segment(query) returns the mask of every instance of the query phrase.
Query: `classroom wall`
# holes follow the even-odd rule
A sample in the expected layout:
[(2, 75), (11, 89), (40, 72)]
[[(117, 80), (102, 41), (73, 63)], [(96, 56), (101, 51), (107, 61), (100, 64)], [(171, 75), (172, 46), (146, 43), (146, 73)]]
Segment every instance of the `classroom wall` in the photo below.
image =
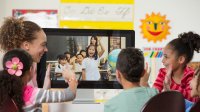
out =
[[(135, 5), (134, 24), (136, 41), (135, 42), (136, 47), (142, 48), (145, 47), (162, 47), (166, 45), (169, 41), (175, 38), (177, 38), (177, 35), (183, 32), (192, 31), (196, 32), (196, 33), (200, 34), (200, 13), (198, 12), (200, 9), (199, 4), (200, 6), (200, 0), (153, 0), (135, 0)], [(141, 30), (139, 26), (141, 25), (140, 19), (145, 19), (146, 15), (146, 14), (150, 14), (153, 12), (158, 13), (159, 11), (161, 15), (166, 15), (166, 19), (170, 20), (169, 24), (171, 27), (171, 29), (169, 30), (171, 34), (166, 37), (168, 38), (164, 41), (155, 43), (151, 42), (153, 41), (149, 42), (146, 40), (148, 39), (144, 39), (142, 34), (141, 33), (140, 34)], [(200, 61), (200, 53), (197, 55), (196, 53), (193, 60), (194, 61)]]
[[(156, 47), (163, 47), (167, 43), (174, 38), (176, 38), (179, 33), (187, 31), (193, 31), (200, 34), (200, 29), (199, 31), (200, 25), (200, 13), (197, 12), (200, 10), (199, 3), (200, 5), (200, 0), (161, 0), (157, 1), (153, 0), (135, 0), (135, 4), (134, 9), (135, 10), (134, 17), (134, 23), (135, 33), (136, 37), (135, 42), (136, 47), (142, 48), (151, 46)], [(145, 18), (146, 13), (150, 14), (153, 12), (158, 13), (160, 11), (161, 15), (166, 15), (166, 19), (170, 20), (169, 26), (170, 25), (171, 27), (170, 32), (171, 34), (167, 36), (166, 40), (162, 42), (152, 43), (154, 42), (149, 42), (141, 36), (144, 36), (140, 33), (141, 31), (139, 27), (141, 24), (140, 20)], [(12, 14), (12, 9), (59, 9), (59, 0), (29, 0), (1, 0), (0, 3), (0, 7), (4, 10), (0, 10), (0, 24), (2, 24), (3, 18), (4, 17), (11, 16)], [(195, 54), (193, 61), (200, 61), (200, 59), (197, 58), (200, 57), (200, 54)]]
[(7, 0), (1, 0), (0, 3), (1, 10), (0, 11), (0, 26), (2, 23), (3, 19), (5, 16), (6, 9), (5, 6), (5, 1)]

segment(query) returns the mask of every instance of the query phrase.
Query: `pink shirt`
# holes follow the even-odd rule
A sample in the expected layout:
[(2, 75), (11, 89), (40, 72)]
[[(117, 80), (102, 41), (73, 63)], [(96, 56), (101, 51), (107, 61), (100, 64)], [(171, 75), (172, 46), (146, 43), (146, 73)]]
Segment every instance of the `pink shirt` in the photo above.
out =
[(32, 80), (29, 81), (27, 85), (30, 85), (34, 87), (38, 87), (37, 82), (37, 63), (33, 62), (33, 71), (31, 75), (32, 75)]

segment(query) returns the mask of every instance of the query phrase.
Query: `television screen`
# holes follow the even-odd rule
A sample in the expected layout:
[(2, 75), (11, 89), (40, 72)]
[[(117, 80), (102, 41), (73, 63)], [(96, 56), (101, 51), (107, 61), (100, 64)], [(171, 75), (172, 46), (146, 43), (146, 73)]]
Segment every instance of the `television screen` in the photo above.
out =
[[(51, 63), (53, 65), (52, 70), (53, 77), (58, 81), (63, 80), (62, 76), (58, 74), (60, 70), (56, 71), (60, 64), (60, 68), (65, 67), (65, 65), (76, 73), (77, 78), (81, 83), (85, 83), (87, 85), (92, 82), (94, 88), (95, 88), (94, 84), (98, 84), (106, 82), (116, 82), (115, 74), (115, 70), (113, 65), (116, 61), (112, 55), (118, 51), (123, 48), (130, 47), (134, 47), (134, 41), (135, 39), (133, 30), (105, 30), (83, 29), (55, 29), (43, 28), (47, 36), (47, 47), (48, 49), (46, 61), (47, 63)], [(95, 56), (95, 52), (93, 53), (90, 52), (91, 47), (88, 46), (93, 44), (94, 51), (96, 51), (97, 58), (91, 59), (91, 57)], [(62, 56), (65, 56), (66, 61), (61, 64)], [(81, 52), (85, 50), (85, 54)], [(88, 87), (83, 87), (86, 88)]]

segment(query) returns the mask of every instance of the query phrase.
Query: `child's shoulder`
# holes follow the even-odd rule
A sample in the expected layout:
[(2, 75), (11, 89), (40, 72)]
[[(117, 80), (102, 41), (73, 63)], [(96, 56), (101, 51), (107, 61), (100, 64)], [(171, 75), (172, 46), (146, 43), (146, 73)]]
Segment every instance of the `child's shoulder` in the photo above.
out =
[(186, 66), (185, 70), (184, 68), (184, 73), (187, 74), (194, 74), (194, 69), (188, 66)]
[(158, 71), (162, 72), (166, 72), (166, 68), (160, 68), (160, 70)]
[(149, 94), (154, 96), (155, 95), (159, 93), (159, 91), (155, 88), (145, 87)]
[(190, 67), (187, 66), (184, 70), (184, 78), (182, 79), (186, 80), (190, 79), (191, 80), (194, 74), (194, 69)]
[(25, 85), (27, 86), (24, 86), (23, 91), (23, 98), (25, 102), (29, 101), (31, 97), (34, 90), (34, 87), (29, 85)]
[(159, 75), (161, 75), (165, 76), (167, 72), (166, 68), (160, 68), (159, 73)]

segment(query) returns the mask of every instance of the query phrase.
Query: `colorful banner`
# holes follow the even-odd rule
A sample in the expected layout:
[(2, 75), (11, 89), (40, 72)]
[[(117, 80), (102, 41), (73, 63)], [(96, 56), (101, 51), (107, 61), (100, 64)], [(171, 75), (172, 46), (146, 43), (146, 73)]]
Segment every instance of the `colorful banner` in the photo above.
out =
[(144, 57), (145, 57), (148, 58), (146, 57), (151, 58), (162, 58), (163, 54), (162, 48), (144, 48), (144, 52), (142, 53), (144, 53)]
[(162, 60), (163, 54), (163, 50), (162, 52), (163, 48), (161, 47), (156, 47), (150, 48), (152, 47), (145, 47), (147, 48), (143, 48), (144, 58), (145, 56), (145, 62), (148, 63), (150, 70), (151, 68), (150, 78), (149, 76), (149, 81), (148, 81), (150, 86), (152, 86), (156, 78), (159, 71), (159, 69), (163, 67)]
[(134, 17), (133, 19), (134, 9), (134, 1), (132, 0), (122, 0), (124, 1), (118, 0), (96, 0), (98, 1), (90, 0), (84, 0), (86, 1), (78, 0), (60, 0), (61, 4), (60, 13), (60, 21), (59, 23), (60, 27), (64, 28), (91, 29), (113, 29), (128, 30), (132, 30), (134, 29), (133, 25)]

